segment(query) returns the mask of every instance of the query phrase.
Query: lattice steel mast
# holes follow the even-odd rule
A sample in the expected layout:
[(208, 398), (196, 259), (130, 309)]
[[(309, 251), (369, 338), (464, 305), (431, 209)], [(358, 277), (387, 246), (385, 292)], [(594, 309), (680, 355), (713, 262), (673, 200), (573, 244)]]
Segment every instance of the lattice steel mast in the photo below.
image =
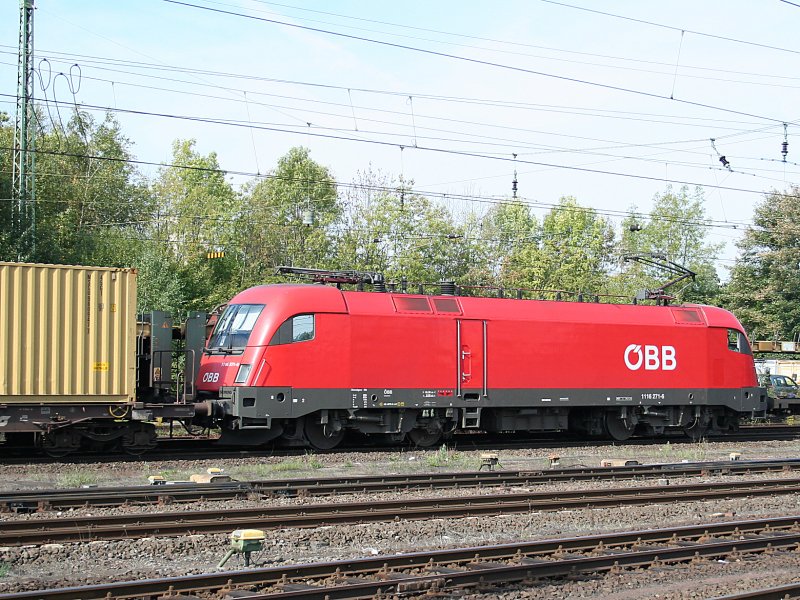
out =
[(33, 90), (33, 59), (34, 45), (33, 30), (34, 0), (20, 0), (20, 27), (18, 55), (18, 83), (15, 122), (14, 147), (12, 175), (12, 231), (17, 244), (17, 256), (18, 260), (33, 259), (35, 252), (35, 137)]

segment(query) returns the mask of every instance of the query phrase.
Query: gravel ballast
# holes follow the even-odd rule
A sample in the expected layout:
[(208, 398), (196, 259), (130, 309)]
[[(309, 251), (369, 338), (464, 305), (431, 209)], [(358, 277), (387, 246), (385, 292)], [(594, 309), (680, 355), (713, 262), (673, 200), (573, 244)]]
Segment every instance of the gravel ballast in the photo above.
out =
[[(463, 518), (267, 531), (266, 548), (255, 561), (270, 566), (463, 546), (489, 544), (767, 516), (800, 514), (800, 496), (783, 495), (765, 498), (729, 500)], [(226, 535), (197, 536), (0, 549), (0, 560), (6, 572), (0, 579), (0, 593), (93, 583), (214, 571), (229, 543)], [(428, 451), (314, 455), (291, 459), (271, 458), (98, 464), (92, 465), (37, 464), (29, 467), (0, 465), (4, 489), (50, 488), (70, 470), (98, 485), (133, 485), (144, 482), (148, 475), (162, 473), (191, 474), (215, 465), (238, 479), (297, 477), (473, 470), (479, 465), (481, 451), (445, 451), (440, 449)], [(713, 563), (585, 577), (573, 581), (509, 587), (480, 594), (474, 590), (455, 592), (453, 597), (488, 598), (701, 598), (793, 581), (800, 555), (782, 553), (767, 557), (748, 557), (736, 563)], [(549, 465), (548, 454), (559, 453), (562, 467), (578, 464), (597, 466), (601, 458), (635, 458), (643, 462), (679, 462), (684, 459), (725, 460), (732, 451), (741, 453), (743, 459), (792, 458), (800, 456), (800, 441), (746, 443), (709, 442), (688, 444), (499, 451), (505, 470), (540, 469)], [(344, 495), (328, 498), (283, 498), (112, 509), (82, 509), (61, 513), (66, 515), (129, 512), (199, 510), (223, 505), (232, 509), (267, 504), (296, 504), (388, 498), (469, 495), (502, 491), (497, 488), (461, 490), (421, 491)], [(538, 491), (657, 485), (657, 480), (561, 483), (529, 488)], [(675, 484), (794, 476), (791, 472), (784, 474), (673, 479)], [(51, 517), (54, 513), (3, 516), (0, 520)], [(227, 568), (241, 568), (235, 556)], [(712, 594), (714, 585), (722, 591)]]

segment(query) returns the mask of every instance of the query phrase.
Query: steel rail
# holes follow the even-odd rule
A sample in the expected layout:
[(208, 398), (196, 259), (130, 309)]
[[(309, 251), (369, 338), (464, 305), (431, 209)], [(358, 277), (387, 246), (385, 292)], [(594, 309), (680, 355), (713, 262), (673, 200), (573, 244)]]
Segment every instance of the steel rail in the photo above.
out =
[(796, 550), (800, 542), (800, 520), (799, 516), (746, 520), (516, 543), (353, 559), (341, 561), (253, 569), (23, 592), (0, 595), (0, 600), (88, 600), (114, 598), (135, 598), (150, 599), (197, 593), (205, 596), (246, 595), (250, 598), (277, 599), (300, 598), (306, 600), (367, 597), (415, 591), (419, 592), (488, 583), (499, 584), (586, 572), (599, 572), (630, 567), (645, 567), (657, 564), (672, 564), (758, 552), (773, 552), (789, 549)]
[(273, 506), (269, 507), (178, 512), (87, 516), (64, 516), (53, 519), (35, 519), (4, 521), (0, 530), (0, 546), (103, 540), (133, 539), (141, 537), (189, 535), (203, 533), (223, 533), (238, 528), (278, 529), (292, 527), (315, 527), (324, 525), (438, 518), (458, 518), (469, 516), (660, 503), (694, 501), (751, 496), (800, 493), (800, 479), (773, 480), (657, 486), (552, 492), (535, 492), (475, 495), (467, 497), (444, 497), (361, 502)]
[(503, 471), (480, 471), (330, 478), (306, 478), (201, 484), (180, 482), (168, 485), (129, 486), (112, 488), (47, 489), (43, 490), (0, 492), (0, 512), (29, 512), (93, 506), (107, 507), (142, 504), (166, 504), (207, 500), (225, 500), (254, 496), (324, 496), (358, 492), (363, 493), (389, 491), (504, 486), (508, 487), (525, 486), (567, 481), (598, 481), (628, 479), (641, 479), (784, 472), (800, 469), (800, 458), (787, 460), (683, 463), (613, 467), (584, 467), (543, 470)]
[(783, 600), (800, 597), (800, 583), (794, 583), (764, 589), (715, 597), (713, 600)]

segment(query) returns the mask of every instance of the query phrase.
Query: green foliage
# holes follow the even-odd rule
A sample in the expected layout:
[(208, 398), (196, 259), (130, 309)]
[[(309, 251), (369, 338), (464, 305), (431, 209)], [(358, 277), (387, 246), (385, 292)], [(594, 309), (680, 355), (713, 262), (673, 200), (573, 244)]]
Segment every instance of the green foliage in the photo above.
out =
[(445, 279), (453, 279), (461, 282), (470, 281), (474, 276), (476, 266), (483, 262), (477, 232), (481, 225), (473, 215), (468, 215), (462, 223), (457, 223), (450, 210), (411, 190), (411, 182), (396, 183), (381, 173), (368, 171), (360, 174), (358, 179), (348, 191), (345, 203), (347, 208), (340, 223), (335, 263), (340, 268), (383, 272), (389, 280), (397, 281), (404, 276), (408, 281), (430, 283)]
[(96, 474), (80, 467), (72, 467), (59, 475), (58, 480), (58, 487), (65, 487), (74, 488), (89, 485), (94, 485), (97, 483), (98, 479)]
[(267, 478), (276, 474), (287, 473), (293, 473), (311, 470), (318, 470), (325, 466), (323, 462), (312, 453), (308, 453), (302, 456), (284, 459), (277, 463), (265, 463), (250, 465), (245, 465), (233, 470), (238, 476), (248, 478)]
[(468, 466), (475, 461), (464, 454), (448, 448), (444, 443), (439, 449), (431, 453), (425, 453), (425, 465), (431, 468), (450, 467), (464, 467)]
[(483, 238), (486, 250), (486, 266), (495, 284), (506, 287), (522, 287), (519, 269), (525, 260), (526, 249), (536, 246), (540, 243), (541, 233), (539, 225), (528, 206), (519, 201), (497, 204), (488, 210), (482, 221)]
[[(171, 166), (162, 168), (152, 189), (155, 205), (154, 219), (147, 233), (153, 244), (141, 244), (134, 264), (141, 269), (140, 284), (142, 290), (140, 309), (157, 309), (181, 312), (195, 309), (204, 310), (227, 300), (239, 287), (236, 264), (235, 230), (240, 209), (240, 201), (219, 166), (215, 152), (204, 156), (195, 151), (195, 140), (179, 140), (174, 143)], [(211, 262), (207, 257), (207, 252), (226, 250), (226, 260)]]
[[(692, 195), (686, 186), (675, 192), (670, 188), (663, 194), (656, 194), (649, 218), (645, 220), (634, 216), (635, 207), (623, 222), (622, 233), (622, 253), (660, 253), (670, 261), (686, 267), (697, 274), (694, 284), (682, 282), (675, 287), (667, 290), (668, 294), (675, 294), (685, 287), (679, 296), (681, 300), (692, 302), (713, 303), (719, 293), (720, 283), (714, 264), (722, 248), (722, 244), (709, 244), (706, 239), (708, 229), (702, 190), (697, 187)], [(655, 290), (672, 277), (660, 270), (633, 262), (622, 263), (622, 270), (610, 283), (615, 293), (632, 296), (641, 290)]]
[[(235, 233), (237, 247), (240, 248), (244, 262), (242, 280), (244, 287), (262, 283), (274, 274), (275, 268), (280, 265), (311, 267), (321, 267), (327, 264), (331, 255), (333, 240), (332, 232), (341, 210), (334, 179), (327, 168), (312, 160), (308, 148), (294, 147), (280, 159), (276, 168), (262, 181), (248, 186), (244, 192), (242, 210), (244, 217), (238, 221)], [(302, 223), (305, 211), (312, 212), (313, 222), (310, 226)]]
[[(13, 152), (2, 151), (0, 155), (0, 259), (6, 260), (15, 258), (15, 248), (10, 229), (11, 221), (12, 172)], [(5, 113), (0, 113), (0, 147), (9, 148), (13, 147), (14, 132), (13, 125), (9, 122)]]
[[(66, 123), (48, 128), (41, 114), (37, 120), (36, 189), (35, 205), (36, 231), (35, 253), (16, 247), (17, 240), (8, 240), (11, 224), (9, 203), (2, 208), (3, 222), (0, 231), (0, 251), (4, 258), (15, 259), (19, 251), (34, 261), (73, 264), (90, 264), (103, 239), (98, 233), (108, 228), (136, 230), (148, 213), (149, 197), (143, 180), (131, 162), (130, 143), (122, 134), (118, 122), (108, 113), (100, 124), (88, 114), (76, 111)], [(4, 145), (12, 146), (13, 128), (0, 126), (0, 135)], [(1, 197), (10, 197), (10, 183), (0, 179)], [(6, 153), (2, 158), (2, 171), (6, 171)], [(11, 152), (7, 157), (10, 172)]]
[(794, 186), (785, 192), (772, 192), (754, 208), (753, 227), (749, 228), (738, 245), (740, 253), (724, 295), (725, 305), (736, 313), (753, 338), (768, 339), (795, 339), (800, 332), (800, 219), (800, 187)]
[(565, 197), (560, 200), (559, 204), (543, 218), (538, 243), (525, 244), (520, 252), (519, 261), (514, 270), (519, 274), (519, 279), (524, 288), (577, 291), (587, 293), (599, 293), (606, 283), (614, 238), (613, 228), (609, 221), (597, 215), (595, 210), (579, 206), (575, 198)]
[[(248, 286), (278, 281), (273, 272), (278, 264), (383, 272), (389, 281), (435, 282), (448, 278), (461, 283), (632, 295), (638, 290), (658, 288), (665, 275), (632, 263), (619, 266), (620, 253), (610, 221), (568, 197), (538, 220), (525, 203), (510, 200), (493, 206), (481, 216), (413, 192), (413, 183), (368, 169), (341, 193), (329, 169), (311, 159), (308, 148), (290, 148), (267, 177), (255, 179), (237, 192), (226, 177), (214, 152), (200, 153), (194, 140), (175, 140), (170, 161), (150, 182), (133, 166), (131, 144), (112, 115), (98, 119), (77, 110), (65, 121), (49, 122), (43, 113), (37, 117), (37, 253), (32, 259), (46, 262), (136, 267), (139, 271), (139, 309), (181, 313), (193, 309), (207, 310)], [(790, 338), (800, 333), (800, 256), (796, 210), (798, 188), (788, 193), (772, 193), (756, 210), (756, 226), (747, 232), (724, 299), (759, 336)], [(656, 195), (651, 216), (638, 220), (642, 230), (631, 232), (632, 215), (622, 226), (621, 248), (628, 252), (658, 252), (698, 273), (697, 283), (684, 290), (679, 299), (712, 303), (720, 296), (720, 283), (714, 264), (721, 246), (708, 243), (702, 191), (684, 188)], [(18, 241), (11, 236), (10, 201), (0, 202), (0, 259), (13, 260), (18, 257)], [(10, 198), (12, 153), (0, 153), (0, 198)], [(13, 146), (13, 123), (0, 112), (0, 146)], [(304, 224), (304, 211), (313, 211), (313, 224)], [(207, 252), (224, 251), (224, 257), (208, 259)]]

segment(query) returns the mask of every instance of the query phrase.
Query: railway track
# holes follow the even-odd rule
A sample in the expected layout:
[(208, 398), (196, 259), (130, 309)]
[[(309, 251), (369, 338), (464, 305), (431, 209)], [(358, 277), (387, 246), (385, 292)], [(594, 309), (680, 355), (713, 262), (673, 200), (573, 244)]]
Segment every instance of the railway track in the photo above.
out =
[(786, 600), (794, 598), (800, 598), (800, 583), (789, 584), (747, 592), (739, 593), (716, 597), (711, 600)]
[(197, 511), (86, 516), (64, 516), (57, 518), (4, 521), (0, 534), (0, 546), (38, 545), (48, 543), (81, 542), (204, 534), (226, 533), (238, 528), (279, 529), (296, 527), (303, 528), (333, 525), (439, 518), (461, 518), (471, 516), (663, 503), (712, 500), (800, 493), (800, 479), (771, 480), (634, 487), (556, 492), (521, 492), (497, 494), (341, 503), (328, 503), (247, 508)]
[[(41, 454), (28, 448), (1, 446), (0, 464), (47, 464), (55, 461), (73, 464), (167, 460), (202, 460), (305, 455), (309, 448), (234, 448), (218, 445), (217, 440), (208, 438), (161, 438), (159, 448), (139, 456), (134, 456), (120, 452), (77, 453), (56, 459)], [(532, 436), (524, 436), (511, 434), (500, 439), (495, 435), (471, 434), (459, 435), (446, 442), (447, 447), (462, 450), (563, 448), (577, 448), (603, 446), (642, 446), (668, 443), (675, 444), (689, 444), (697, 442), (679, 434), (650, 438), (633, 438), (623, 441), (581, 438), (561, 432)], [(800, 425), (745, 425), (736, 433), (708, 437), (707, 441), (718, 442), (787, 441), (800, 439)], [(319, 454), (390, 452), (402, 452), (421, 449), (408, 444), (397, 446), (378, 446), (366, 443), (353, 443), (328, 451), (314, 451)]]
[[(154, 599), (161, 597), (229, 597), (246, 596), (252, 599), (296, 599), (310, 600), (390, 597), (395, 594), (446, 592), (459, 587), (494, 586), (571, 575), (722, 559), (735, 559), (749, 553), (795, 551), (800, 543), (800, 516), (737, 521), (496, 545), (431, 551), (330, 562), (254, 569), (26, 592), (0, 595), (0, 600), (84, 600), (122, 598)], [(739, 595), (725, 598), (781, 598), (785, 596), (753, 596)]]
[(271, 496), (325, 496), (348, 493), (500, 486), (513, 487), (537, 485), (566, 481), (601, 481), (625, 479), (642, 479), (785, 472), (800, 469), (800, 459), (768, 461), (708, 462), (647, 465), (633, 465), (618, 467), (588, 467), (516, 471), (483, 471), (329, 478), (310, 478), (206, 484), (186, 483), (108, 488), (59, 489), (15, 492), (0, 492), (0, 512), (35, 512), (93, 506), (106, 507), (125, 505), (171, 504), (175, 503)]

